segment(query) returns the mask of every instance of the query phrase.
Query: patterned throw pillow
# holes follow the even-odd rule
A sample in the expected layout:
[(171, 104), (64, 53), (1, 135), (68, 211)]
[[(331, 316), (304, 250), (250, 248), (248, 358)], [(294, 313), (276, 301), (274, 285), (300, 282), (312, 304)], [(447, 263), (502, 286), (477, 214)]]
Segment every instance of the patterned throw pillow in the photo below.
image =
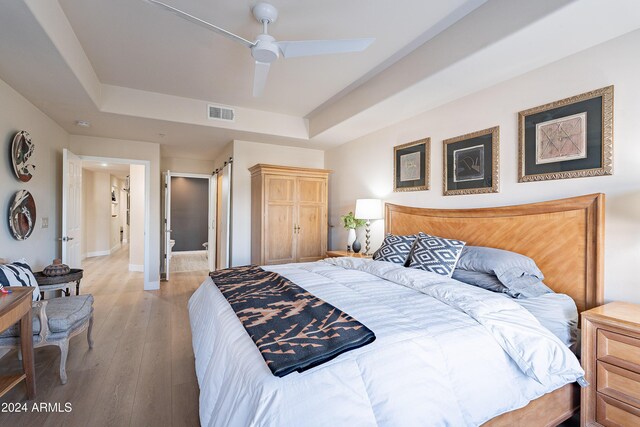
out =
[(443, 238), (429, 235), (421, 232), (411, 254), (411, 261), (409, 267), (421, 269), (450, 277), (454, 270), (459, 257), (466, 242), (456, 240)]
[(374, 260), (392, 262), (398, 264), (405, 265), (408, 259), (417, 236), (415, 235), (402, 236), (387, 234), (380, 248), (374, 253), (373, 258)]
[(37, 301), (41, 299), (39, 287), (30, 267), (24, 260), (20, 260), (9, 264), (0, 265), (0, 285), (5, 286), (29, 286), (34, 287), (33, 294), (33, 301)]

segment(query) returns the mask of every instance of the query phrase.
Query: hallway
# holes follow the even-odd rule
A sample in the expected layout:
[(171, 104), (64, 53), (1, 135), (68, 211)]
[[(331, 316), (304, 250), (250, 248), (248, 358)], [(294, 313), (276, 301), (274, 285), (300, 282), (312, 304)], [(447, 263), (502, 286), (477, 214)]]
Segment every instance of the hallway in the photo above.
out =
[[(94, 297), (95, 322), (93, 332), (94, 348), (89, 351), (85, 332), (71, 339), (67, 365), (68, 383), (61, 386), (58, 374), (59, 354), (57, 347), (46, 347), (35, 350), (37, 393), (34, 402), (59, 403), (63, 409), (68, 401), (72, 406), (71, 413), (0, 413), (0, 425), (23, 426), (103, 426), (107, 425), (126, 426), (199, 426), (198, 409), (198, 387), (195, 373), (187, 306), (187, 300), (207, 275), (206, 271), (172, 274), (170, 282), (162, 282), (160, 291), (143, 291), (143, 272), (128, 272), (129, 254), (127, 246), (110, 256), (85, 259), (83, 263), (85, 273), (81, 285), (81, 294), (91, 293)], [(0, 374), (20, 370), (17, 351), (13, 350), (0, 361)], [(18, 386), (2, 398), (1, 402), (26, 402), (25, 386)]]

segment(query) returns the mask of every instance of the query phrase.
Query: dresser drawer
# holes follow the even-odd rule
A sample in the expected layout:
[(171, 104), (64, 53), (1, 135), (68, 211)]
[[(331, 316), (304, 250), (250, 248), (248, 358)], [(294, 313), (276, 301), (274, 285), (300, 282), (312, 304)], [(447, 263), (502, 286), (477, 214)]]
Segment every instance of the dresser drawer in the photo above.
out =
[(610, 397), (597, 393), (596, 400), (596, 421), (600, 424), (606, 427), (623, 427), (636, 426), (640, 425), (640, 410)]
[(601, 329), (597, 330), (597, 359), (640, 373), (640, 339), (635, 338)]
[(640, 374), (600, 361), (597, 361), (597, 391), (636, 407), (640, 407)]

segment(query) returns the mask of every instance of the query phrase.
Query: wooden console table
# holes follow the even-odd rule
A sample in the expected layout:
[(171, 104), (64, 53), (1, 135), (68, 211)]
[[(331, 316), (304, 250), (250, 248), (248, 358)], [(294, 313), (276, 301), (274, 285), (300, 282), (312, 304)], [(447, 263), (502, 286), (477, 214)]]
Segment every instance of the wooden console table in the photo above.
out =
[(23, 373), (21, 373), (0, 377), (0, 397), (1, 397), (24, 379), (26, 380), (27, 397), (31, 400), (35, 397), (36, 392), (33, 344), (32, 319), (32, 287), (8, 287), (13, 292), (9, 294), (0, 294), (0, 332), (4, 331), (20, 320), (20, 336), (22, 356)]

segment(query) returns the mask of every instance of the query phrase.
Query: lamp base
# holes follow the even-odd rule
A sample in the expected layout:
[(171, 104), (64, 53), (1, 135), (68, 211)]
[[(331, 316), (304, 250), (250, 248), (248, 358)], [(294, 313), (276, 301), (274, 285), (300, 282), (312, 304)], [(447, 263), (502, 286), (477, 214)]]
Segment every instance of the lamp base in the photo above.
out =
[(365, 226), (365, 250), (364, 255), (367, 256), (371, 255), (370, 252), (370, 227), (371, 223), (370, 220), (367, 220)]

